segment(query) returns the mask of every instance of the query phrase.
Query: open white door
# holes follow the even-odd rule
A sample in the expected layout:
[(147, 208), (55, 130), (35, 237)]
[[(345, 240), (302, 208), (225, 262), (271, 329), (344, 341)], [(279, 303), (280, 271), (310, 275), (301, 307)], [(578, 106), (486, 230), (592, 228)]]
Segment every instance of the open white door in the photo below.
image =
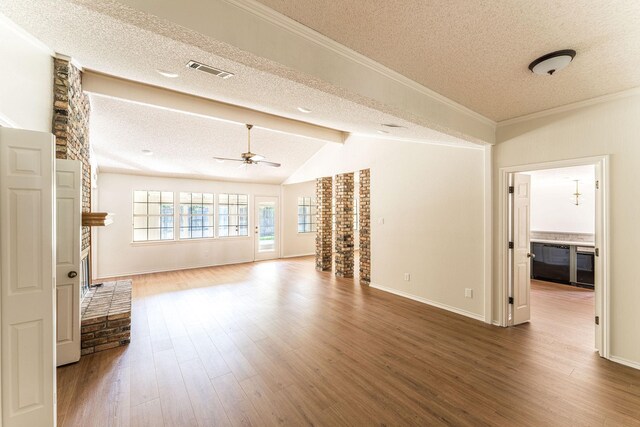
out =
[(57, 366), (79, 361), (81, 348), (80, 335), (80, 275), (81, 239), (81, 191), (82, 163), (79, 161), (58, 159), (56, 163), (56, 260), (56, 316), (57, 350)]
[(274, 259), (279, 257), (279, 224), (278, 201), (278, 197), (257, 197), (255, 199), (255, 242), (255, 260), (261, 260)]
[(524, 323), (530, 321), (530, 288), (531, 264), (530, 259), (532, 255), (530, 252), (530, 193), (531, 179), (529, 175), (523, 174), (514, 174), (513, 183), (514, 190), (512, 199), (513, 205), (513, 228), (512, 232), (513, 240), (513, 269), (512, 273), (513, 287), (512, 291), (513, 301), (513, 325)]
[(1, 305), (1, 357), (2, 427), (33, 426), (54, 426), (56, 421), (56, 397), (54, 318), (54, 286), (55, 241), (54, 232), (55, 217), (54, 208), (54, 140), (51, 134), (14, 129), (0, 128), (0, 261)]

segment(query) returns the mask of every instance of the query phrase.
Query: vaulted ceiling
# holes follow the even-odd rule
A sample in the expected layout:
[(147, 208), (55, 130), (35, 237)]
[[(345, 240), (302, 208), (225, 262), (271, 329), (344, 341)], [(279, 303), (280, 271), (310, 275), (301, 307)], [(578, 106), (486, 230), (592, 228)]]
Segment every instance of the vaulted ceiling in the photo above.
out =
[[(449, 2), (413, 0), (406, 1), (266, 0), (191, 0), (186, 7), (178, 3), (137, 0), (1, 0), (0, 11), (56, 52), (69, 55), (91, 70), (348, 132), (406, 141), (431, 142), (462, 146), (494, 140), (495, 122), (640, 86), (640, 25), (640, 2), (625, 0), (616, 2), (539, 0), (534, 2), (469, 0)], [(98, 158), (105, 168), (143, 173), (191, 174), (222, 178), (280, 182), (323, 144), (293, 135), (263, 135), (273, 145), (264, 147), (261, 152), (284, 166), (255, 176), (212, 163), (191, 152), (208, 155), (239, 155), (245, 140), (243, 122), (234, 124), (92, 96), (95, 107), (93, 137)], [(572, 65), (551, 77), (532, 75), (527, 68), (529, 62), (545, 52), (571, 47), (579, 52)], [(232, 79), (220, 79), (185, 67), (191, 59), (235, 73)], [(159, 157), (140, 159), (142, 147), (153, 150)], [(174, 151), (174, 140), (194, 149)], [(161, 76), (158, 69), (177, 74), (176, 78)], [(308, 107), (312, 113), (302, 113), (297, 107)], [(399, 127), (380, 127), (385, 122)]]
[[(263, 4), (459, 103), (496, 121), (508, 119), (640, 86), (640, 2), (636, 0), (605, 1), (599, 0), (501, 0), (497, 1), (475, 0), (440, 1), (428, 0), (378, 0), (356, 1), (328, 0), (258, 0)], [(567, 48), (575, 49), (578, 53), (572, 65), (551, 77), (532, 75), (527, 64), (543, 54)]]

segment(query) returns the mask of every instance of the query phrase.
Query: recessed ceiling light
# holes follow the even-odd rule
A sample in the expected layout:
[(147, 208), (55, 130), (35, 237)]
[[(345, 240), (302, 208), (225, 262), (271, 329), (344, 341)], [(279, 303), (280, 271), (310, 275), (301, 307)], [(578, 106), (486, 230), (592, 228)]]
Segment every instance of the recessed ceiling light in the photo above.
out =
[(302, 112), (303, 113), (307, 114), (312, 112), (312, 110), (304, 107), (297, 107), (298, 111)]
[(391, 128), (407, 128), (404, 126), (392, 123), (384, 123), (380, 126)]
[(389, 132), (384, 130), (377, 130), (377, 133), (382, 134), (389, 134)]
[(147, 149), (144, 149), (140, 151), (145, 155), (149, 156), (153, 155), (153, 152), (152, 151)]
[(571, 63), (576, 54), (576, 51), (571, 49), (566, 49), (553, 52), (542, 56), (533, 61), (529, 66), (529, 69), (534, 73), (540, 75), (553, 75), (555, 72), (564, 68)]
[(179, 77), (179, 74), (164, 70), (160, 69), (157, 69), (156, 72), (165, 77), (170, 78), (175, 78)]

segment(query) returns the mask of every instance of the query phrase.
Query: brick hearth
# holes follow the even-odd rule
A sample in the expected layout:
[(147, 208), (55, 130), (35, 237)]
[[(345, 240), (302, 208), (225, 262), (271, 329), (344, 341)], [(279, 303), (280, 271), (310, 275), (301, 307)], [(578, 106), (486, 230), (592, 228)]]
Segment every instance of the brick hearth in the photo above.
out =
[(90, 289), (83, 300), (81, 310), (82, 321), (81, 326), (81, 355), (84, 355), (125, 345), (130, 342), (131, 317), (131, 280), (105, 282), (102, 286)]

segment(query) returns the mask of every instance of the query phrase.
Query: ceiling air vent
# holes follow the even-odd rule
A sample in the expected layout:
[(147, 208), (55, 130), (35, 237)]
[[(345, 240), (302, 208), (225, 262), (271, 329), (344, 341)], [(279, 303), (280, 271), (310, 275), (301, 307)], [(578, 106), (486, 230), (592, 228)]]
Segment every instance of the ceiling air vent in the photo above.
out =
[(212, 67), (192, 60), (187, 63), (187, 67), (196, 70), (203, 71), (221, 78), (226, 79), (234, 76), (234, 74), (229, 72)]

